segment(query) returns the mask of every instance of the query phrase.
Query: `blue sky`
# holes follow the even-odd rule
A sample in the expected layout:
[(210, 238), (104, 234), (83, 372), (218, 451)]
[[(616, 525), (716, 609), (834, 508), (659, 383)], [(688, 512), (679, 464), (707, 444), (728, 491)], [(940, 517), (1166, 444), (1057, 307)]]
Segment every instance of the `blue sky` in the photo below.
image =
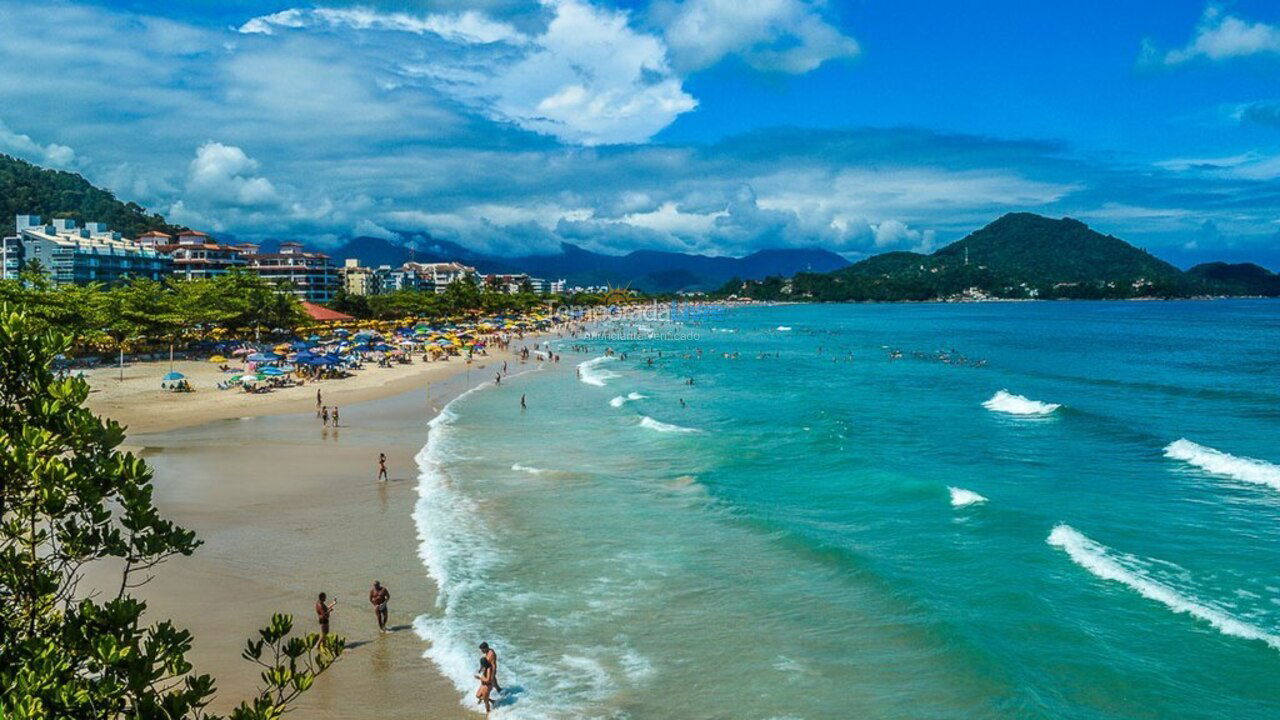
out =
[(822, 245), (853, 258), (887, 250), (930, 250), (1013, 210), (1074, 216), (1183, 265), (1206, 259), (1249, 259), (1280, 268), (1280, 4), (1273, 2), (1074, 2), (826, 0), (460, 0), (306, 4), (294, 2), (0, 2), (0, 151), (74, 172), (184, 224), (243, 239), (299, 237), (324, 246), (355, 234), (418, 232), (496, 253), (550, 252), (566, 241), (607, 253), (649, 248), (735, 255), (766, 247)]

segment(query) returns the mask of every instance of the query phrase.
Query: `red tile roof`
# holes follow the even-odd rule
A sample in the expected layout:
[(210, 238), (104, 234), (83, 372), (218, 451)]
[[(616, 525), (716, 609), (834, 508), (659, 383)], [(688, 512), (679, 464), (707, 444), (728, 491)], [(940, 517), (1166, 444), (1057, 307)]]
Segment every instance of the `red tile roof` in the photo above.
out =
[(302, 309), (309, 315), (313, 321), (320, 322), (336, 322), (351, 321), (354, 317), (307, 301), (301, 301)]

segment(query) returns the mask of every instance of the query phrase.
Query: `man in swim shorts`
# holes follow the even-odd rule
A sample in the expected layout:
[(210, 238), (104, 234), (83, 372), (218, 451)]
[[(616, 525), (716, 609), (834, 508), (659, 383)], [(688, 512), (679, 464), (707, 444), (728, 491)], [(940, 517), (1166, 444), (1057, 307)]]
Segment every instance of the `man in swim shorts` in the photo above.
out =
[(373, 605), (378, 626), (381, 632), (387, 632), (386, 627), (388, 615), (388, 603), (390, 596), (389, 591), (378, 580), (374, 582), (369, 594), (369, 602)]

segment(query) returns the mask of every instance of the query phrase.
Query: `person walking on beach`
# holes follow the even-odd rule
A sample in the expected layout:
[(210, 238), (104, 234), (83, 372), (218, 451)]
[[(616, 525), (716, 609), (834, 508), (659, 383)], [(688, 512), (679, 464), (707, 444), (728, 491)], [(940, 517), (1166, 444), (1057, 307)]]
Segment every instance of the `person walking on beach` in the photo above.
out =
[(329, 423), (329, 410), (327, 406), (323, 406), (321, 416), (322, 420), (322, 424), (327, 427)]
[(488, 662), (491, 668), (491, 684), (493, 692), (503, 692), (497, 678), (498, 668), (498, 657), (495, 650), (492, 649), (486, 641), (480, 643), (479, 648), (482, 654), (482, 668), (484, 662)]
[(501, 381), (501, 374), (496, 372), (495, 377), (495, 385), (500, 385)]
[(318, 416), (322, 407), (322, 396), (321, 389), (317, 387), (316, 396), (316, 402), (317, 414)]
[(326, 593), (320, 591), (315, 607), (320, 630), (321, 639), (325, 638), (329, 634), (331, 613), (336, 605), (336, 600), (328, 603)]
[(378, 463), (379, 466), (377, 479), (380, 481), (387, 481), (388, 475), (387, 477), (386, 458), (385, 453), (380, 453)]
[(332, 426), (337, 429), (339, 422), (339, 411), (338, 406), (334, 406), (332, 414)]
[(380, 631), (386, 633), (386, 626), (388, 615), (388, 603), (390, 596), (389, 591), (380, 582), (375, 580), (369, 594), (369, 601), (374, 608), (376, 620)]

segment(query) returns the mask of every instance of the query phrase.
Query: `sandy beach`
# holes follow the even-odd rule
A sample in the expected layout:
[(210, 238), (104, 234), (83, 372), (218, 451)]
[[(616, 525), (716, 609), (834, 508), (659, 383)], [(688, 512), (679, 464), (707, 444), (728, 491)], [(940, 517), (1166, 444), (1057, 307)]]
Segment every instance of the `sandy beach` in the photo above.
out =
[[(86, 371), (94, 390), (89, 401), (94, 410), (128, 425), (130, 447), (141, 453), (155, 469), (155, 501), (163, 515), (196, 532), (204, 544), (193, 557), (170, 559), (138, 593), (147, 601), (152, 622), (168, 618), (192, 631), (195, 641), (190, 657), (198, 670), (216, 676), (219, 690), (212, 712), (225, 712), (253, 692), (258, 680), (256, 667), (239, 657), (245, 641), (276, 611), (293, 613), (297, 629), (317, 630), (312, 606), (319, 590), (338, 600), (332, 631), (347, 637), (347, 653), (299, 702), (300, 718), (406, 717), (459, 718), (471, 715), (458, 704), (458, 693), (422, 655), (425, 643), (412, 631), (412, 619), (434, 608), (435, 589), (419, 559), (413, 517), (418, 471), (414, 458), (425, 442), (428, 421), (457, 393), (488, 380), (505, 359), (517, 371), (515, 354), (500, 352), (492, 357), (382, 368), (369, 367), (352, 377), (257, 395), (211, 389), (220, 375), (210, 363), (181, 362), (174, 364), (199, 390), (192, 395), (161, 392), (158, 379), (169, 370), (168, 362), (126, 365), (123, 383), (115, 367)], [(389, 634), (379, 634), (366, 596), (375, 578), (391, 590)], [(315, 387), (322, 388), (325, 403), (342, 407), (340, 428), (324, 428), (315, 415)], [(386, 452), (390, 481), (376, 482), (378, 453)]]
[[(454, 357), (447, 361), (424, 362), (419, 359), (410, 364), (382, 368), (371, 363), (351, 377), (277, 389), (265, 394), (248, 394), (238, 389), (218, 390), (216, 384), (233, 374), (220, 372), (216, 364), (200, 361), (175, 361), (171, 369), (183, 374), (195, 389), (195, 393), (175, 393), (160, 389), (161, 380), (171, 367), (169, 362), (125, 363), (122, 381), (118, 366), (102, 366), (82, 371), (92, 388), (88, 404), (91, 409), (126, 425), (132, 434), (154, 432), (224, 419), (314, 411), (316, 389), (322, 390), (324, 404), (343, 407), (416, 389), (425, 389), (428, 385), (468, 371), (466, 359)], [(486, 363), (487, 358), (477, 357), (469, 367), (474, 371)]]

